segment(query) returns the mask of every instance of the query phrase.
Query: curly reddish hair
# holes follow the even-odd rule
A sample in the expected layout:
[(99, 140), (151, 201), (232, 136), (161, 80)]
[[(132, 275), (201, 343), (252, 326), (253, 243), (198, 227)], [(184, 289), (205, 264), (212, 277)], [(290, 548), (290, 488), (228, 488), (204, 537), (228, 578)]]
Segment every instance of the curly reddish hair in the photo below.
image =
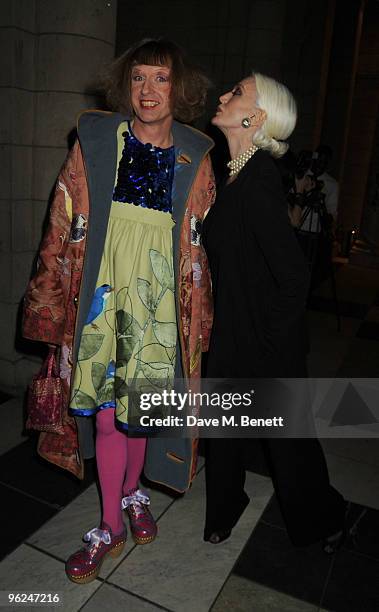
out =
[(113, 61), (104, 75), (102, 81), (102, 86), (108, 106), (113, 110), (131, 116), (133, 112), (130, 93), (132, 68), (137, 65), (166, 66), (170, 67), (172, 83), (171, 96), (172, 110), (174, 118), (182, 122), (189, 123), (202, 114), (206, 102), (207, 92), (210, 86), (210, 81), (201, 70), (190, 62), (185, 52), (172, 41), (162, 38), (156, 39), (144, 39), (135, 44)]

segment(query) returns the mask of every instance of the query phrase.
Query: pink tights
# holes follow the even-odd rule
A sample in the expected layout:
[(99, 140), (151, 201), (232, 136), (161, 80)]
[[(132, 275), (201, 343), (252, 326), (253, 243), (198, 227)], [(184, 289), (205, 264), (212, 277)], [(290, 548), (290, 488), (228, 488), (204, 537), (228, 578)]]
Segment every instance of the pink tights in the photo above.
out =
[(102, 497), (103, 513), (103, 521), (110, 526), (114, 534), (119, 534), (124, 528), (122, 517), (121, 502), (121, 497), (138, 486), (138, 481), (143, 468), (146, 445), (146, 438), (132, 438), (117, 430), (114, 424), (114, 409), (109, 408), (97, 413), (96, 418), (97, 435), (96, 440), (96, 455), (98, 472)]

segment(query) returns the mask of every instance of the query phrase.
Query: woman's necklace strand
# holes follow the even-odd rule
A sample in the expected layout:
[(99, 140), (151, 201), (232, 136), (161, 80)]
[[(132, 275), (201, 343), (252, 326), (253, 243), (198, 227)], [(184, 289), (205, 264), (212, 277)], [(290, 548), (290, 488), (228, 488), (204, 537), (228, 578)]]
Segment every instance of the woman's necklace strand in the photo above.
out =
[(230, 169), (229, 176), (232, 176), (238, 173), (254, 154), (255, 154), (259, 147), (253, 145), (235, 158), (230, 160), (227, 164), (227, 167)]

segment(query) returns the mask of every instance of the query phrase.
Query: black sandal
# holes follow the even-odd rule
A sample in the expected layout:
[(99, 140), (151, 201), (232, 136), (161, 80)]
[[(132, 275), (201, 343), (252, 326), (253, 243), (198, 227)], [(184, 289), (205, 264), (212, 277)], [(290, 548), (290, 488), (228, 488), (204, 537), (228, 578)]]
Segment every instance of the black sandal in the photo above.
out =
[(230, 530), (224, 530), (216, 531), (207, 536), (204, 537), (204, 540), (209, 542), (213, 544), (218, 544), (229, 538), (232, 532), (231, 528)]
[(334, 534), (323, 540), (322, 547), (324, 553), (328, 555), (332, 555), (336, 553), (342, 546), (346, 539), (347, 531), (346, 526), (342, 530)]

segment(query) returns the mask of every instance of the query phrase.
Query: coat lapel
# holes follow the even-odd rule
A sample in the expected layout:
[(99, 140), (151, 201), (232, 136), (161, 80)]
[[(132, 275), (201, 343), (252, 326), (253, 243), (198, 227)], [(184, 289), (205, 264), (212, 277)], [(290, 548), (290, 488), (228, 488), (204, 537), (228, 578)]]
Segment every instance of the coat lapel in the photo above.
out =
[(117, 160), (117, 129), (119, 125), (125, 118), (117, 113), (106, 113), (99, 111), (92, 111), (81, 114), (78, 123), (78, 135), (83, 155), (86, 171), (90, 202), (89, 221), (84, 264), (83, 269), (83, 280), (81, 289), (73, 355), (75, 360), (83, 327), (92, 302), (103, 252), (114, 185)]

